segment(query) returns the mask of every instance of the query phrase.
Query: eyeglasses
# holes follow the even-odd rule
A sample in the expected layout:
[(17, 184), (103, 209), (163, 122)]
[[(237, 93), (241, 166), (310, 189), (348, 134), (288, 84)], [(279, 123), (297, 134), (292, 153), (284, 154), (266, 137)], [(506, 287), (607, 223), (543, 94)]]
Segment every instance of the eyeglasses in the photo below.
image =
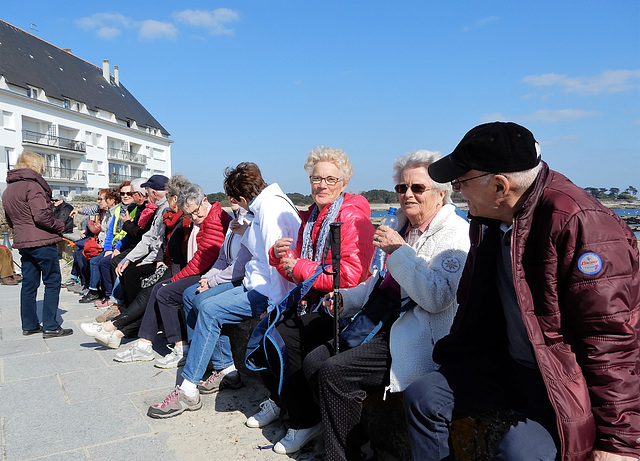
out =
[(428, 188), (423, 184), (413, 184), (409, 186), (405, 184), (397, 184), (394, 189), (397, 193), (401, 194), (405, 194), (410, 187), (412, 193), (418, 195), (423, 193), (429, 190), (436, 189), (434, 188)]
[(343, 180), (345, 178), (338, 178), (331, 176), (324, 177), (316, 176), (310, 176), (309, 178), (311, 183), (314, 184), (319, 184), (324, 180), (327, 185), (332, 186), (337, 184), (338, 182)]
[(184, 216), (191, 218), (195, 215), (200, 216), (200, 212), (203, 202), (204, 201), (201, 201), (197, 208), (190, 212), (183, 211)]
[(100, 197), (99, 199), (98, 197), (97, 201), (101, 202), (99, 201), (104, 201), (107, 199), (103, 198)]
[(496, 173), (483, 173), (483, 174), (461, 180), (455, 179), (450, 182), (450, 183), (452, 187), (456, 191), (460, 189), (460, 185), (463, 183), (486, 176), (491, 175)]
[(120, 196), (122, 197), (127, 196), (133, 196), (134, 192), (120, 192)]

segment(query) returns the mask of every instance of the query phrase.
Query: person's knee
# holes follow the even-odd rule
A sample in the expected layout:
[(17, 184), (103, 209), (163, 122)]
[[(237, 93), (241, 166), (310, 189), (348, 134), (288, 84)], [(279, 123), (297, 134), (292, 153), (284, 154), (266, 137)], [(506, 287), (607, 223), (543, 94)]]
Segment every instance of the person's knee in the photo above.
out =
[(413, 415), (417, 414), (428, 415), (433, 415), (437, 413), (442, 403), (439, 399), (433, 398), (435, 392), (438, 388), (438, 382), (441, 377), (438, 373), (429, 373), (411, 384), (404, 390), (403, 402), (407, 415)]
[(525, 421), (520, 421), (516, 425), (511, 427), (495, 448), (492, 460), (503, 461), (552, 461), (556, 459), (557, 451), (553, 438), (545, 428), (537, 422), (528, 419)]

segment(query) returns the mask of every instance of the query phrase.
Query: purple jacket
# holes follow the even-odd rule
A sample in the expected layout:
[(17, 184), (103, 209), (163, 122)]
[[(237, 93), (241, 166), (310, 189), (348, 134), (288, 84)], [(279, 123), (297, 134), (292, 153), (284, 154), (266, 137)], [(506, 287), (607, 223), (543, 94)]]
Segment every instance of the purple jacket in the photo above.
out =
[(13, 229), (13, 246), (18, 249), (23, 248), (30, 248), (46, 246), (61, 241), (60, 234), (65, 230), (65, 223), (55, 218), (51, 201), (52, 192), (50, 187), (41, 175), (30, 169), (15, 169), (7, 172), (7, 187), (2, 195), (2, 199), (6, 217), (8, 223)]

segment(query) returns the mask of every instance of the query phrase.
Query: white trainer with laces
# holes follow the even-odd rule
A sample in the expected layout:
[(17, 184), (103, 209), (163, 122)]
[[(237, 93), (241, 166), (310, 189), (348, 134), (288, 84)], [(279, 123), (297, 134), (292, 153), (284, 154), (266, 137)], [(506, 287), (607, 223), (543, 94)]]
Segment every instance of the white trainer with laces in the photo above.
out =
[(323, 432), (322, 422), (321, 422), (316, 425), (305, 429), (288, 429), (285, 437), (275, 444), (273, 448), (273, 451), (279, 454), (288, 454), (297, 452), (312, 440), (320, 436)]
[(257, 413), (247, 419), (245, 423), (248, 427), (253, 428), (260, 428), (265, 426), (273, 422), (279, 418), (281, 409), (270, 399), (268, 399), (260, 404), (261, 410)]
[(167, 346), (171, 351), (171, 352), (161, 358), (158, 359), (154, 364), (155, 367), (166, 369), (174, 368), (182, 366), (186, 363), (186, 356), (182, 352), (178, 352), (175, 347)]
[(91, 337), (95, 337), (98, 333), (102, 332), (102, 323), (96, 322), (85, 322), (87, 323), (82, 323), (80, 326), (81, 330), (87, 335)]
[(138, 341), (135, 341), (125, 349), (119, 352), (114, 355), (114, 361), (123, 362), (150, 361), (155, 360), (155, 356), (153, 350), (147, 351), (137, 347)]

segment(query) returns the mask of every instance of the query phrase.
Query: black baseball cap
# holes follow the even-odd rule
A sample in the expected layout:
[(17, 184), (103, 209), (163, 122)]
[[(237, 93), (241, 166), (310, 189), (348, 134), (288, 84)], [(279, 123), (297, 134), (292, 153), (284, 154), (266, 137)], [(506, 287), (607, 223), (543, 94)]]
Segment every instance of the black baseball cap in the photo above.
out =
[(428, 171), (430, 176), (435, 182), (446, 183), (458, 178), (471, 170), (476, 170), (493, 173), (504, 173), (528, 170), (538, 165), (540, 161), (540, 155), (537, 143), (532, 133), (527, 129), (517, 124), (510, 122), (493, 122), (480, 125), (472, 129), (466, 134), (452, 153), (428, 166)]
[(140, 185), (140, 187), (148, 187), (154, 190), (160, 191), (164, 190), (169, 178), (163, 175), (155, 174), (150, 177), (147, 181)]

